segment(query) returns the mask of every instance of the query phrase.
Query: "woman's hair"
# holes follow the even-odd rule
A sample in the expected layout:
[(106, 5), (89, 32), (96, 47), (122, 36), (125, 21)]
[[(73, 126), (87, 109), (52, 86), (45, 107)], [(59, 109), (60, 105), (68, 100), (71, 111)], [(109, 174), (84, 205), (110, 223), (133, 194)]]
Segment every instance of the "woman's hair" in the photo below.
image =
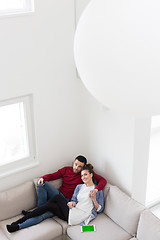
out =
[(86, 170), (88, 170), (91, 175), (92, 172), (93, 176), (92, 179), (94, 182), (94, 174), (93, 165), (89, 163), (83, 166), (81, 171)]
[(77, 160), (85, 164), (83, 165), (86, 165), (87, 161), (87, 160), (84, 156), (80, 155), (76, 157), (75, 160)]

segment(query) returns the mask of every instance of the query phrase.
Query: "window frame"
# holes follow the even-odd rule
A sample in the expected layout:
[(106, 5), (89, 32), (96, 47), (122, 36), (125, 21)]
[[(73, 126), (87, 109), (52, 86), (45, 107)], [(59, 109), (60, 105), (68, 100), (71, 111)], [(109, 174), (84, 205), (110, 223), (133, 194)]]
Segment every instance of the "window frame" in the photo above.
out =
[(20, 15), (24, 15), (33, 14), (35, 11), (35, 5), (34, 0), (22, 0), (26, 2), (26, 6), (25, 8), (17, 9), (19, 8), (15, 9), (1, 10), (0, 11), (0, 18), (3, 17), (11, 17)]
[(0, 102), (0, 107), (3, 106), (5, 106), (16, 103), (23, 102), (24, 106), (25, 124), (26, 122), (25, 126), (27, 134), (28, 139), (29, 157), (25, 157), (14, 161), (12, 162), (7, 162), (7, 163), (0, 166), (0, 178), (2, 178), (18, 172), (20, 172), (38, 165), (40, 163), (37, 161), (36, 154), (35, 135), (34, 123), (33, 110), (33, 98), (32, 94), (12, 99), (1, 101)]

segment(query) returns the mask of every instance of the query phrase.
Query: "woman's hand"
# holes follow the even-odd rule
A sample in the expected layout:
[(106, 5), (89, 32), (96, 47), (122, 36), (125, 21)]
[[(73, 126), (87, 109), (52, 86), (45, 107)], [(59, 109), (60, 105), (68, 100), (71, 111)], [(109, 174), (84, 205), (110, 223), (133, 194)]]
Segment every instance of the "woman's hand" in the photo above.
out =
[(97, 191), (93, 190), (91, 191), (90, 191), (89, 196), (92, 200), (95, 208), (97, 211), (99, 207), (100, 206), (96, 199), (96, 197)]
[(74, 202), (68, 202), (67, 205), (69, 208), (72, 208), (76, 206), (76, 203)]
[(90, 190), (89, 196), (92, 200), (95, 199), (96, 199), (96, 195), (97, 191), (95, 191), (95, 189), (91, 191)]

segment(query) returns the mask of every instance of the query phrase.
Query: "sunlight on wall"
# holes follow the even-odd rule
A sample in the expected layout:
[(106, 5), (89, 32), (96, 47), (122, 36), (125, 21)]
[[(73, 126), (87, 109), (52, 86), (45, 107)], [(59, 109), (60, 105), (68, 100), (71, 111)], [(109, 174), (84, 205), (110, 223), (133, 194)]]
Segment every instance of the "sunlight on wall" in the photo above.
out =
[(154, 116), (153, 118), (152, 116), (151, 129), (150, 145), (149, 154), (148, 172), (147, 185), (147, 190), (146, 201), (146, 205), (153, 205), (160, 201), (160, 158), (160, 116)]

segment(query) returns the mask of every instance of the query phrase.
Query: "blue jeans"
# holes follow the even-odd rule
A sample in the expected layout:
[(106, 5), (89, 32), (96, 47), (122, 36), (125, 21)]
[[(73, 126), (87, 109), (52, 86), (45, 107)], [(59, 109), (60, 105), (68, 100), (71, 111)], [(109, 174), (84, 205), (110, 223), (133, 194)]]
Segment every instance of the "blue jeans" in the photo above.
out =
[(45, 182), (45, 184), (43, 185), (39, 184), (38, 187), (38, 196), (37, 207), (38, 207), (44, 204), (50, 199), (54, 197), (59, 194), (59, 190), (52, 186), (49, 182)]
[[(45, 183), (44, 185), (39, 184), (38, 187), (38, 196), (37, 207), (38, 207), (44, 204), (51, 198), (59, 194), (60, 193), (65, 199), (65, 196), (57, 189), (53, 187), (50, 183), (46, 182)], [(31, 218), (20, 224), (18, 224), (20, 229), (26, 228), (37, 224), (45, 220), (45, 219), (53, 217), (54, 215), (53, 213), (48, 211), (48, 212), (45, 213), (39, 216), (38, 216)]]
[(45, 213), (39, 216), (33, 217), (20, 224), (17, 225), (19, 225), (19, 229), (23, 229), (37, 224), (45, 220), (45, 219), (53, 217), (54, 215), (53, 213), (48, 211), (48, 212)]

